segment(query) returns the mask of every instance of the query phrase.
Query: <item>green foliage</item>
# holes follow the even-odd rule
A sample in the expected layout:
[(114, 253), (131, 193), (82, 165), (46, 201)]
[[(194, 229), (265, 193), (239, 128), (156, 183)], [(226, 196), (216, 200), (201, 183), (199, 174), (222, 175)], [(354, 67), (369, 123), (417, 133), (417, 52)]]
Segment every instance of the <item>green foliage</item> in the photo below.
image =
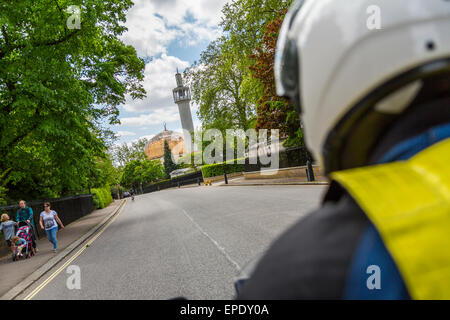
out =
[(110, 204), (113, 200), (111, 195), (111, 191), (109, 186), (104, 186), (106, 187), (92, 189), (92, 192), (94, 204), (95, 208), (100, 209), (105, 207)]
[[(232, 41), (223, 35), (222, 37), (212, 42), (202, 54), (199, 62), (195, 62), (192, 66), (185, 71), (184, 75), (187, 79), (192, 91), (193, 100), (199, 105), (198, 116), (201, 121), (204, 128), (215, 128), (222, 130), (229, 128), (238, 128), (249, 129), (249, 122), (255, 117), (255, 105), (250, 101), (251, 94), (242, 94), (242, 85), (246, 76), (249, 72), (244, 62), (249, 59), (239, 54), (239, 50)], [(246, 84), (249, 90), (257, 87)]]
[(7, 173), (7, 171), (6, 171), (0, 174), (0, 205), (6, 205), (7, 203), (7, 192), (8, 190), (3, 186), (8, 182), (4, 180)]
[(170, 150), (168, 142), (165, 139), (164, 144), (164, 168), (165, 174), (167, 178), (170, 177), (170, 173), (175, 170), (177, 169), (177, 165), (173, 162), (171, 150)]
[[(289, 145), (298, 145), (302, 142), (298, 138), (298, 114), (289, 115), (294, 112), (292, 107), (285, 102), (279, 103), (279, 99), (274, 92), (269, 90), (265, 82), (271, 82), (273, 87), (273, 63), (274, 45), (268, 47), (267, 44), (275, 44), (278, 30), (272, 30), (276, 19), (282, 17), (294, 0), (281, 1), (277, 0), (235, 0), (227, 3), (222, 9), (223, 17), (221, 24), (224, 31), (224, 35), (210, 44), (201, 56), (200, 61), (194, 63), (184, 74), (190, 84), (193, 95), (193, 99), (199, 106), (198, 115), (204, 129), (216, 128), (224, 133), (226, 129), (240, 128), (245, 130), (251, 128), (280, 129), (282, 136), (287, 136)], [(254, 77), (255, 66), (259, 68), (261, 77)], [(257, 52), (263, 52), (266, 59), (258, 59)], [(260, 121), (269, 118), (273, 121)], [(270, 60), (272, 63), (264, 63)]]
[(159, 160), (142, 160), (133, 160), (128, 163), (124, 168), (120, 182), (121, 186), (129, 188), (133, 187), (136, 190), (138, 186), (150, 183), (156, 181), (165, 177), (165, 172), (163, 166)]
[(202, 154), (203, 153), (201, 151), (193, 152), (191, 154), (187, 154), (177, 160), (177, 166), (179, 169), (184, 168), (191, 167), (195, 168), (196, 164), (201, 165), (203, 164)]
[(221, 163), (206, 165), (202, 166), (201, 170), (202, 170), (203, 177), (206, 178), (225, 175), (224, 174), (224, 170), (225, 170), (227, 174), (235, 173), (244, 171), (244, 165), (242, 164), (237, 163), (237, 160), (241, 160), (246, 158), (239, 158), (241, 159), (237, 159)]
[(126, 191), (126, 189), (124, 187), (120, 186), (119, 187), (116, 185), (112, 185), (110, 189), (110, 192), (115, 196), (119, 195)]
[[(102, 126), (118, 123), (119, 105), (123, 104), (128, 94), (133, 98), (141, 98), (146, 94), (142, 85), (145, 62), (137, 57), (135, 49), (122, 43), (120, 38), (125, 30), (126, 11), (133, 5), (131, 0), (107, 0), (103, 1), (89, 0), (44, 0), (40, 1), (24, 0), (20, 1), (4, 1), (0, 3), (0, 160), (0, 173), (9, 170), (5, 178), (8, 198), (48, 198), (71, 194), (85, 189), (91, 185), (98, 159), (103, 156), (107, 145), (111, 144), (111, 132)], [(69, 29), (66, 22), (70, 15), (65, 9), (72, 4), (81, 7), (81, 25), (79, 29)]]
[(148, 159), (144, 152), (145, 146), (148, 144), (149, 140), (145, 138), (142, 138), (135, 142), (132, 142), (131, 147), (126, 144), (119, 145), (109, 148), (109, 152), (112, 158), (118, 165), (122, 167), (131, 161), (136, 160), (140, 160), (142, 161)]
[(0, 205), (5, 205), (7, 204), (6, 197), (7, 189), (3, 187), (0, 186)]

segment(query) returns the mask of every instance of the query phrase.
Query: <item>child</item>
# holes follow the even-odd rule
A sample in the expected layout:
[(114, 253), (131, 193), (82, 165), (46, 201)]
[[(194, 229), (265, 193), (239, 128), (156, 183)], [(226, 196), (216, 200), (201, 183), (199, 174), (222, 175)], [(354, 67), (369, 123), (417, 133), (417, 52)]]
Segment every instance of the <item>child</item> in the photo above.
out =
[(2, 231), (6, 240), (8, 247), (10, 247), (12, 253), (16, 252), (15, 251), (14, 246), (11, 241), (11, 239), (15, 234), (15, 227), (17, 223), (13, 221), (10, 221), (10, 217), (6, 214), (2, 214), (1, 217), (0, 231)]
[(23, 256), (22, 252), (25, 247), (26, 247), (27, 243), (28, 242), (24, 239), (17, 236), (13, 236), (12, 238), (11, 236), (11, 242), (14, 243), (14, 244), (16, 248), (16, 256), (21, 257)]

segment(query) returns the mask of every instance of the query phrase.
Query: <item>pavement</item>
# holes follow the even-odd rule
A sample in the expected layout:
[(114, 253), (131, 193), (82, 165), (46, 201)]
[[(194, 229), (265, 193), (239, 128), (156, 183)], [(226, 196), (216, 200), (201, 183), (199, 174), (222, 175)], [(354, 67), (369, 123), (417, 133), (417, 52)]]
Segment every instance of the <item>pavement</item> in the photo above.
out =
[[(95, 236), (89, 246), (85, 246), (64, 264), (57, 266), (38, 282), (17, 298), (50, 299), (118, 299), (122, 300), (137, 299), (168, 299), (181, 296), (191, 299), (231, 299), (234, 295), (234, 281), (243, 266), (266, 250), (271, 243), (287, 228), (319, 206), (325, 186), (260, 186), (225, 188), (214, 188), (203, 186), (192, 188), (177, 188), (136, 196), (135, 201), (128, 201), (105, 229)], [(69, 265), (80, 270), (80, 287), (74, 289), (67, 286)]]
[(263, 179), (247, 179), (243, 176), (236, 176), (238, 177), (228, 178), (228, 184), (225, 184), (224, 180), (219, 180), (211, 183), (211, 186), (264, 186), (301, 185), (329, 185), (329, 182), (327, 178), (322, 176), (316, 177), (316, 180), (312, 182), (307, 181), (307, 177), (302, 177), (272, 178), (268, 177)]
[(58, 249), (56, 254), (52, 252), (53, 246), (45, 237), (37, 241), (37, 247), (39, 251), (34, 257), (13, 262), (10, 255), (1, 257), (0, 260), (0, 274), (3, 274), (0, 278), (0, 297), (2, 297), (16, 287), (29, 280), (29, 277), (39, 271), (43, 273), (52, 267), (54, 263), (63, 258), (68, 254), (71, 247), (75, 247), (77, 241), (85, 235), (88, 235), (97, 226), (118, 209), (122, 201), (118, 199), (105, 208), (93, 211), (92, 213), (81, 218), (65, 226), (65, 228), (59, 231), (57, 235), (58, 243)]
[(228, 185), (224, 181), (220, 181), (212, 185), (225, 186), (253, 186), (276, 185), (328, 185), (329, 181), (325, 178), (320, 178), (315, 181), (311, 182), (307, 181), (306, 178), (302, 178), (300, 177), (296, 178), (292, 178), (260, 179), (246, 179), (243, 177), (235, 177), (237, 178), (228, 179)]

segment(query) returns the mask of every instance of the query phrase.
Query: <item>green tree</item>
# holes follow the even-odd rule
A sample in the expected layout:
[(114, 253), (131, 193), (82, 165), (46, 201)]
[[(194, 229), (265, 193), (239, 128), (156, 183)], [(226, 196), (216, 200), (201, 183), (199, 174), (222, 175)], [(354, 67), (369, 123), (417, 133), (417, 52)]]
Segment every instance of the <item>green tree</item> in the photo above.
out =
[(297, 146), (303, 143), (300, 125), (299, 116), (293, 104), (285, 98), (280, 97), (276, 95), (274, 68), (276, 45), (280, 28), (282, 24), (285, 12), (281, 12), (279, 17), (268, 23), (265, 27), (265, 31), (261, 45), (256, 48), (256, 53), (249, 56), (256, 61), (250, 68), (253, 77), (259, 81), (264, 86), (264, 92), (258, 102), (256, 129), (279, 129), (282, 138), (287, 138), (284, 144), (286, 146)]
[(91, 182), (89, 183), (90, 187), (99, 188), (106, 186), (106, 185), (115, 186), (120, 183), (121, 173), (121, 169), (114, 166), (112, 160), (108, 154), (103, 157), (98, 157), (95, 162), (95, 166), (91, 172), (93, 174), (89, 177)]
[(114, 160), (119, 166), (123, 167), (129, 162), (133, 160), (143, 160), (148, 159), (144, 152), (145, 147), (150, 140), (143, 138), (135, 142), (132, 142), (130, 147), (127, 143), (113, 146), (109, 149), (109, 153)]
[(177, 165), (173, 162), (172, 156), (172, 152), (171, 151), (168, 143), (166, 139), (164, 142), (164, 168), (166, 177), (169, 178), (171, 172), (177, 169)]
[[(25, 197), (30, 198), (55, 196), (67, 194), (88, 186), (90, 172), (85, 168), (95, 168), (95, 159), (104, 155), (106, 145), (110, 143), (111, 133), (103, 125), (118, 123), (118, 106), (124, 103), (126, 95), (141, 99), (145, 94), (142, 84), (145, 62), (137, 57), (135, 49), (122, 43), (120, 37), (126, 29), (123, 25), (126, 19), (126, 11), (133, 5), (130, 0), (106, 0), (101, 2), (94, 0), (44, 0), (40, 1), (24, 0), (20, 1), (4, 1), (0, 3), (0, 160), (0, 174), (4, 173), (9, 198)], [(65, 11), (71, 4), (81, 8), (81, 22), (79, 28), (69, 29), (67, 21), (71, 14)]]
[[(191, 86), (194, 101), (199, 105), (198, 115), (204, 129), (214, 128), (220, 130), (224, 134), (226, 129), (240, 128), (245, 130), (249, 128), (280, 129), (289, 139), (289, 144), (298, 144), (298, 138), (301, 134), (297, 115), (287, 103), (276, 95), (266, 83), (273, 83), (273, 58), (278, 30), (275, 30), (281, 23), (275, 25), (274, 21), (281, 22), (281, 18), (294, 1), (264, 0), (234, 0), (226, 4), (222, 9), (223, 17), (221, 24), (225, 34), (217, 40), (212, 42), (202, 54), (200, 59), (184, 72)], [(262, 121), (268, 114), (272, 116), (272, 121)], [(271, 63), (267, 63), (268, 59), (272, 59)], [(272, 33), (268, 34), (268, 27)], [(270, 127), (265, 126), (270, 123)]]
[(248, 95), (242, 95), (242, 88), (245, 76), (248, 71), (235, 53), (236, 49), (233, 43), (224, 36), (215, 41), (211, 42), (207, 48), (201, 55), (200, 61), (195, 63), (183, 73), (191, 87), (193, 99), (199, 106), (198, 115), (204, 129), (213, 128), (218, 129), (222, 131), (228, 128), (237, 128), (248, 129), (255, 116), (255, 106), (250, 100)]
[(128, 163), (124, 167), (120, 182), (122, 186), (129, 188), (133, 187), (135, 189), (143, 185), (154, 182), (165, 177), (165, 172), (163, 166), (159, 160), (133, 160)]
[[(281, 13), (286, 12), (294, 0), (235, 0), (227, 3), (222, 10), (223, 16), (221, 24), (229, 42), (233, 44), (235, 58), (241, 63), (240, 69), (245, 71), (243, 72), (244, 76), (241, 87), (241, 95), (247, 97), (248, 102), (257, 105), (264, 92), (263, 83), (256, 79), (249, 68), (255, 64), (255, 58), (251, 56), (256, 53), (256, 48), (261, 47), (266, 29), (267, 24), (276, 19)], [(255, 118), (251, 127), (253, 128), (256, 123)]]

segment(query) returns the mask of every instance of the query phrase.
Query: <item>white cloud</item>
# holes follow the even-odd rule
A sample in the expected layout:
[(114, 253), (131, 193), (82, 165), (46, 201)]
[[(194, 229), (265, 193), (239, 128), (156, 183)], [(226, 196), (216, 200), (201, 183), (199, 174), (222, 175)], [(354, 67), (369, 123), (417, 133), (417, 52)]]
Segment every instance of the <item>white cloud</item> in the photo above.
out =
[(175, 75), (177, 67), (180, 71), (189, 66), (189, 62), (180, 59), (175, 57), (164, 54), (161, 57), (152, 61), (146, 65), (144, 82), (143, 85), (147, 92), (147, 98), (140, 100), (133, 100), (127, 97), (127, 101), (124, 107), (127, 112), (148, 112), (163, 108), (167, 108), (176, 106), (173, 100), (172, 90), (176, 85)]
[(179, 120), (178, 108), (175, 106), (172, 107), (157, 109), (153, 112), (149, 114), (144, 114), (137, 117), (131, 117), (121, 118), (121, 125), (125, 126), (138, 127), (150, 125), (161, 124), (165, 122), (167, 123), (174, 122)]
[[(121, 37), (124, 42), (135, 47), (139, 56), (154, 57), (146, 66), (143, 85), (147, 92), (147, 98), (135, 101), (128, 97), (123, 108), (129, 113), (138, 113), (138, 116), (121, 117), (122, 126), (128, 126), (124, 130), (129, 130), (129, 127), (147, 127), (155, 124), (160, 125), (164, 122), (171, 123), (180, 121), (177, 107), (173, 100), (172, 89), (176, 86), (175, 73), (177, 68), (182, 71), (192, 63), (176, 57), (168, 55), (168, 47), (176, 41), (178, 47), (192, 47), (202, 42), (215, 40), (221, 33), (219, 26), (222, 14), (221, 9), (228, 0), (193, 0), (189, 2), (178, 0), (134, 0), (135, 5), (128, 11), (126, 26), (129, 30)], [(134, 135), (129, 131), (120, 131), (116, 134), (126, 139)], [(199, 106), (192, 104), (192, 114), (194, 115)]]
[(126, 143), (130, 146), (133, 144), (131, 143), (135, 143), (142, 139), (146, 139), (148, 140), (152, 139), (155, 135), (142, 135), (144, 136), (140, 136), (140, 137), (135, 139), (128, 143)]
[(163, 53), (167, 53), (167, 47), (172, 41), (176, 40), (181, 42), (185, 41), (185, 45), (193, 45), (202, 41), (206, 40), (210, 41), (215, 39), (221, 32), (217, 26), (221, 20), (221, 9), (228, 0), (198, 0), (190, 1), (188, 6), (185, 1), (177, 0), (134, 0), (135, 4), (127, 14), (127, 20), (126, 24), (128, 31), (122, 36), (125, 42), (134, 46), (140, 55), (147, 56), (157, 55)]
[(133, 136), (137, 135), (136, 134), (136, 133), (128, 131), (118, 131), (116, 134), (117, 137)]
[(149, 140), (153, 138), (154, 137), (156, 136), (153, 134), (151, 135), (147, 135), (141, 136), (137, 139), (134, 141), (137, 141), (143, 139), (147, 139)]

